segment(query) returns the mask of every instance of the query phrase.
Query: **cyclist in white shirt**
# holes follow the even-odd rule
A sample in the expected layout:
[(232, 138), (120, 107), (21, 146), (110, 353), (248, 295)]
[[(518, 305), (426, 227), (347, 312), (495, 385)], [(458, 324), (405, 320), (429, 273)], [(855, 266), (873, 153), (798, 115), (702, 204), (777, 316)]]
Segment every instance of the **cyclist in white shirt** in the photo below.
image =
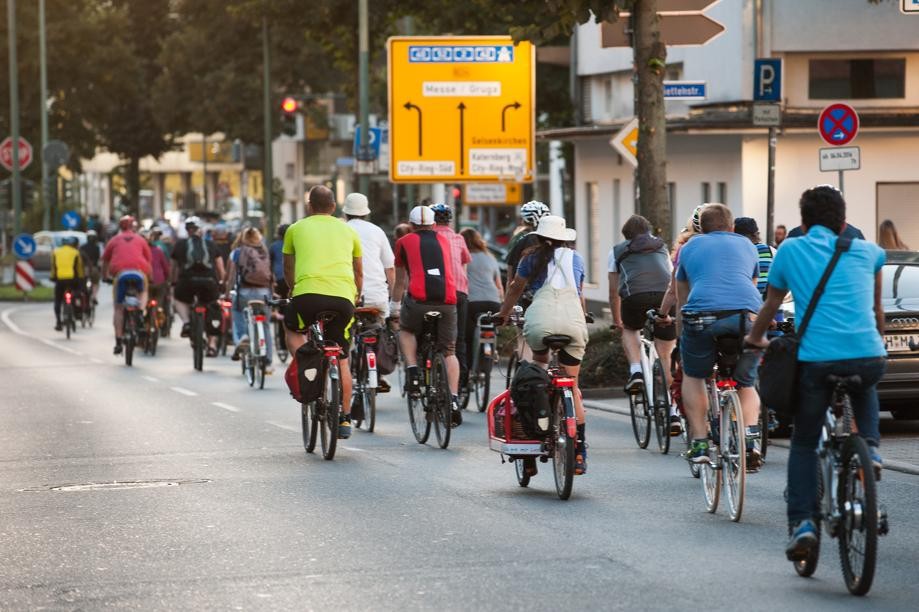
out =
[(367, 196), (359, 193), (351, 193), (346, 197), (343, 209), (347, 222), (358, 234), (362, 246), (363, 256), (364, 278), (362, 295), (364, 306), (379, 309), (383, 319), (389, 315), (390, 292), (395, 280), (394, 255), (388, 239), (384, 231), (376, 225), (366, 220), (370, 212)]

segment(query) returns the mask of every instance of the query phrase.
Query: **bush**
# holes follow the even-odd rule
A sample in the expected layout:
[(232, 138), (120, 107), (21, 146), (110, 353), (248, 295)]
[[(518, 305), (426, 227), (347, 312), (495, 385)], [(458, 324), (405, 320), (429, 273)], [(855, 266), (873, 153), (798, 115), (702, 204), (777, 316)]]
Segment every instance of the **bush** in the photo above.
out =
[(628, 362), (622, 349), (621, 334), (620, 330), (612, 331), (607, 328), (596, 331), (590, 335), (580, 373), (579, 384), (580, 388), (618, 387), (625, 384), (628, 372)]

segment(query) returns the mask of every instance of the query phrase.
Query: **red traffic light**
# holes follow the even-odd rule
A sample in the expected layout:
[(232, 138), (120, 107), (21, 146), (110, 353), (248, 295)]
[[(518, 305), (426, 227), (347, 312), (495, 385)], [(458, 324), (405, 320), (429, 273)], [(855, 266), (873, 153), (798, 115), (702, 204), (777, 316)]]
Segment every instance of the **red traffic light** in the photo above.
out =
[(295, 98), (288, 96), (283, 99), (281, 105), (282, 110), (286, 113), (290, 114), (294, 113), (298, 110), (299, 106), (299, 102)]

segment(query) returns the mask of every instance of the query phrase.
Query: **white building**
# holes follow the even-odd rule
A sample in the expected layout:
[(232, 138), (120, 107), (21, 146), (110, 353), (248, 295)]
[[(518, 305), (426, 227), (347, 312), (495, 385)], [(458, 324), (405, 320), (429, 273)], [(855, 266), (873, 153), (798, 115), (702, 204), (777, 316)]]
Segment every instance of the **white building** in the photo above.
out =
[[(919, 153), (919, 15), (902, 15), (896, 1), (873, 5), (864, 0), (722, 0), (705, 12), (727, 30), (705, 46), (668, 48), (667, 80), (701, 80), (707, 82), (708, 99), (701, 103), (668, 102), (667, 173), (675, 226), (682, 226), (695, 206), (706, 201), (727, 203), (737, 216), (756, 217), (765, 238), (767, 186), (767, 129), (752, 126), (753, 66), (755, 57), (783, 58), (782, 127), (778, 132), (775, 180), (775, 224), (798, 225), (797, 201), (803, 190), (816, 184), (837, 182), (837, 174), (819, 172), (818, 150), (825, 145), (816, 131), (818, 112), (832, 102), (847, 102), (859, 112), (861, 128), (853, 144), (861, 147), (861, 170), (846, 173), (844, 184), (849, 220), (872, 240), (882, 219), (893, 219), (906, 243), (919, 250), (919, 170), (915, 161)], [(635, 210), (633, 168), (609, 145), (609, 140), (633, 115), (632, 50), (600, 48), (600, 26), (592, 22), (579, 27), (576, 37), (577, 72), (581, 93), (581, 125), (541, 132), (541, 138), (573, 141), (575, 149), (574, 181), (578, 248), (589, 262), (587, 298), (605, 302), (607, 295), (606, 262), (609, 249), (622, 239), (620, 227)]]

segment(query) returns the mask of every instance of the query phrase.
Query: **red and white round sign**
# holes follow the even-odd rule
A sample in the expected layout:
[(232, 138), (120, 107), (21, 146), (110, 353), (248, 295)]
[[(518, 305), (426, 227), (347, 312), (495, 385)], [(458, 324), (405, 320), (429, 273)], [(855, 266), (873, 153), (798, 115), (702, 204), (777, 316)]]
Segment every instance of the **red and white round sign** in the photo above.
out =
[[(11, 137), (8, 137), (0, 143), (0, 164), (10, 172), (13, 168), (13, 142)], [(19, 137), (19, 149), (18, 153), (19, 157), (19, 170), (24, 170), (31, 164), (33, 156), (33, 150), (31, 145), (25, 138)]]

